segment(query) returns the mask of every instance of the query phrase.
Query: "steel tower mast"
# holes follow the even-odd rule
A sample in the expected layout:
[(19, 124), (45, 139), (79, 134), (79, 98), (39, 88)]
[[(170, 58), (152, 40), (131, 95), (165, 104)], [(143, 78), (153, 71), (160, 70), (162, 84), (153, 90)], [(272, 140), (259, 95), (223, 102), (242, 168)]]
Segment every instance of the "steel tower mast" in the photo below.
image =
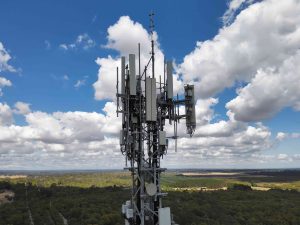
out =
[[(171, 225), (175, 224), (171, 217), (170, 207), (163, 207), (162, 198), (168, 194), (162, 192), (160, 179), (161, 175), (166, 169), (161, 167), (161, 158), (167, 154), (168, 144), (168, 138), (175, 139), (175, 150), (177, 147), (177, 124), (179, 120), (185, 118), (186, 122), (187, 132), (192, 137), (196, 127), (194, 91), (194, 85), (184, 85), (184, 99), (179, 100), (178, 95), (174, 99), (173, 92), (173, 67), (171, 61), (164, 62), (164, 75), (162, 81), (160, 76), (157, 82), (155, 75), (155, 49), (153, 36), (154, 28), (154, 13), (150, 13), (151, 56), (147, 64), (141, 74), (140, 47), (138, 43), (138, 74), (136, 74), (136, 58), (134, 54), (129, 54), (127, 65), (125, 56), (121, 57), (121, 86), (119, 89), (119, 68), (117, 68), (117, 114), (122, 113), (122, 128), (120, 132), (120, 143), (121, 151), (126, 158), (126, 167), (131, 173), (132, 182), (131, 199), (122, 205), (122, 211), (125, 221), (125, 225)], [(167, 119), (174, 127), (174, 136), (167, 137), (164, 128)], [(179, 115), (179, 105), (185, 106), (185, 114)], [(151, 67), (152, 77), (148, 76), (147, 72), (151, 62)]]

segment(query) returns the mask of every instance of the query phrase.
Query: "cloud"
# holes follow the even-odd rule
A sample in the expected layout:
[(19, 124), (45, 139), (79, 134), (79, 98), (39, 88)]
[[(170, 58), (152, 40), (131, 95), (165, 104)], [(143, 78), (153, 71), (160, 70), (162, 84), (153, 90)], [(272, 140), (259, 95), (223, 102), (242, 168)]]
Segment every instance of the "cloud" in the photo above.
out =
[(51, 45), (50, 41), (46, 40), (45, 39), (44, 43), (46, 47), (46, 50), (50, 50), (51, 49)]
[(84, 79), (82, 80), (77, 80), (77, 81), (74, 86), (76, 88), (78, 88), (85, 85), (86, 84), (86, 80)]
[(258, 155), (253, 155), (254, 158), (260, 163), (268, 163), (266, 162), (273, 163), (280, 163), (282, 168), (282, 166), (283, 164), (285, 169), (287, 164), (292, 165), (290, 164), (294, 162), (293, 166), (294, 164), (297, 168), (297, 163), (299, 160), (300, 159), (299, 154), (293, 154), (289, 155), (284, 153), (279, 153), (281, 154), (273, 155), (262, 155), (264, 154)]
[(278, 132), (276, 136), (276, 139), (280, 141), (282, 141), (288, 139), (296, 139), (300, 138), (300, 133), (292, 133), (282, 132)]
[(51, 78), (52, 78), (57, 81), (69, 81), (70, 79), (69, 75), (66, 74), (57, 76), (58, 75), (52, 74), (50, 74)]
[[(121, 126), (120, 119), (116, 117), (116, 104), (109, 102), (104, 105), (103, 113), (74, 111), (76, 112), (55, 112), (51, 114), (39, 111), (24, 113), (26, 125), (21, 126), (13, 124), (12, 111), (8, 105), (0, 103), (0, 167), (4, 168), (5, 164), (15, 168), (23, 165), (30, 168), (32, 163), (36, 161), (38, 166), (51, 168), (61, 166), (61, 168), (72, 168), (76, 167), (75, 162), (79, 163), (85, 160), (84, 164), (79, 166), (88, 168), (92, 165), (96, 168), (100, 161), (103, 167), (109, 168), (116, 165), (122, 157), (118, 147), (118, 140), (117, 135)], [(110, 159), (119, 158), (116, 163), (111, 163)], [(57, 160), (59, 164), (50, 165)], [(93, 158), (89, 158), (92, 154)]]
[[(0, 131), (0, 168), (9, 165), (9, 168), (32, 168), (32, 164), (34, 163), (35, 168), (96, 168), (101, 162), (101, 168), (120, 168), (120, 162), (125, 158), (120, 154), (118, 136), (121, 125), (121, 117), (116, 117), (116, 105), (112, 102), (107, 102), (103, 109), (103, 113), (74, 111), (76, 112), (61, 112), (47, 113), (39, 111), (35, 111), (24, 114), (26, 124), (22, 126), (13, 124), (12, 111), (7, 104), (0, 104), (0, 116), (1, 120)], [(201, 167), (199, 163), (207, 160), (220, 161), (245, 159), (250, 160), (253, 154), (259, 154), (270, 147), (273, 143), (270, 139), (271, 134), (269, 130), (261, 124), (241, 127), (237, 130), (233, 125), (231, 129), (235, 131), (224, 134), (218, 133), (222, 127), (216, 126), (213, 132), (213, 128), (207, 129), (207, 134), (203, 134), (202, 126), (207, 126), (212, 120), (214, 113), (211, 107), (217, 103), (217, 99), (210, 99), (208, 100), (198, 100), (197, 105), (197, 124), (200, 124), (195, 133), (195, 137), (191, 138), (184, 136), (178, 140), (178, 153), (174, 154), (174, 141), (170, 141), (169, 148), (169, 155), (164, 163), (169, 166), (177, 167), (186, 166)], [(174, 165), (180, 158), (180, 164)], [(229, 119), (228, 123), (235, 123)], [(184, 122), (178, 124), (184, 126)]]
[[(267, 149), (272, 145), (269, 139), (272, 133), (264, 126), (260, 124), (255, 125), (257, 126), (248, 126), (243, 129), (232, 132), (229, 136), (228, 134), (222, 135), (207, 135), (199, 136), (196, 132), (195, 138), (187, 139), (189, 138), (184, 138), (180, 141), (182, 145), (182, 148), (190, 151), (192, 150), (196, 151), (201, 150), (207, 154), (211, 154), (211, 152), (219, 152), (218, 154), (224, 155), (235, 156), (233, 155), (243, 156), (247, 153), (261, 152), (263, 150)], [(207, 133), (211, 133), (210, 129)]]
[(64, 75), (63, 75), (62, 79), (66, 81), (69, 80), (69, 76), (66, 74)]
[(91, 21), (92, 24), (96, 22), (97, 18), (97, 15), (94, 15), (92, 19), (92, 23)]
[(215, 123), (207, 124), (198, 128), (196, 133), (195, 134), (196, 137), (228, 137), (232, 136), (235, 132), (239, 132), (241, 129), (245, 129), (245, 124), (240, 123), (236, 121), (232, 121), (230, 120), (228, 121), (222, 120), (220, 121)]
[(115, 104), (110, 102), (106, 103), (103, 110), (105, 114), (101, 114), (94, 112), (82, 112), (78, 111), (72, 112), (55, 112), (51, 114), (39, 111), (30, 112), (28, 104), (19, 102), (14, 105), (19, 110), (17, 112), (25, 116), (26, 126), (18, 126), (12, 124), (12, 111), (8, 105), (0, 103), (1, 117), (1, 124), (3, 129), (10, 130), (16, 134), (15, 139), (21, 138), (27, 141), (38, 141), (46, 143), (57, 144), (67, 143), (79, 141), (82, 142), (99, 141), (103, 140), (104, 136), (110, 137), (114, 137), (118, 132), (117, 126), (119, 126), (120, 120), (115, 114), (116, 108)]
[(294, 154), (292, 157), (293, 161), (300, 161), (300, 154)]
[(273, 143), (269, 129), (261, 124), (257, 124), (254, 126), (246, 126), (242, 129), (235, 130), (235, 132), (220, 133), (223, 131), (218, 131), (219, 127), (215, 126), (215, 130), (207, 130), (207, 135), (199, 134), (200, 129), (196, 129), (195, 136), (191, 138), (185, 137), (178, 140), (178, 151), (174, 154), (174, 141), (171, 141), (169, 146), (168, 155), (163, 163), (166, 165), (177, 168), (184, 165), (185, 168), (201, 168), (209, 166), (214, 168), (218, 167), (222, 168), (236, 166), (240, 163), (245, 167), (248, 161), (250, 164), (257, 163), (257, 155), (261, 155), (272, 147)]
[[(196, 102), (196, 115), (197, 127), (192, 138), (189, 138), (186, 134), (185, 121), (181, 121), (178, 125), (178, 135), (180, 136), (178, 140), (178, 152), (173, 154), (175, 147), (175, 141), (171, 139), (169, 143), (168, 156), (166, 159), (166, 166), (176, 167), (183, 165), (186, 167), (202, 167), (208, 163), (218, 163), (220, 167), (227, 165), (231, 166), (238, 162), (256, 162), (257, 156), (272, 148), (276, 142), (271, 137), (271, 131), (261, 123), (257, 123), (250, 126), (246, 123), (235, 120), (231, 112), (227, 112), (228, 120), (221, 120), (213, 123), (215, 115), (213, 108), (218, 102), (219, 99), (211, 98), (206, 100), (201, 99)], [(173, 126), (167, 125), (166, 124), (167, 136), (173, 136)], [(216, 165), (211, 166), (215, 167)]]
[(116, 94), (116, 88), (115, 88), (117, 80), (116, 75), (116, 69), (119, 65), (120, 68), (120, 60), (115, 59), (110, 56), (106, 57), (108, 58), (98, 58), (97, 57), (96, 62), (99, 66), (98, 75), (98, 79), (93, 85), (95, 92), (95, 99), (99, 100), (110, 99), (114, 99)]
[(278, 157), (276, 157), (280, 160), (287, 160), (288, 159), (288, 155), (286, 154), (278, 154)]
[[(121, 65), (120, 56), (126, 56), (128, 61), (128, 54), (132, 53), (136, 55), (136, 70), (138, 74), (137, 55), (138, 57), (138, 43), (141, 43), (141, 65), (142, 71), (148, 62), (150, 57), (149, 53), (151, 49), (151, 36), (143, 26), (140, 23), (132, 21), (129, 16), (122, 16), (116, 23), (108, 28), (107, 43), (101, 47), (114, 50), (119, 54), (115, 57), (110, 56), (103, 58), (98, 58), (95, 62), (99, 65), (98, 80), (93, 84), (95, 91), (95, 99), (99, 100), (108, 99), (114, 99), (116, 92), (116, 68)], [(163, 76), (164, 68), (164, 55), (162, 50), (158, 41), (158, 36), (156, 32), (154, 32), (153, 36), (155, 48), (155, 63), (156, 79), (159, 80), (159, 75)], [(174, 84), (174, 92), (176, 93), (182, 91), (183, 86), (178, 74), (173, 74)], [(148, 71), (149, 76), (150, 71)]]
[(0, 126), (5, 126), (10, 125), (12, 124), (14, 120), (13, 119), (13, 113), (11, 109), (6, 103), (1, 103), (0, 101)]
[(276, 136), (276, 139), (280, 141), (282, 141), (288, 137), (288, 134), (283, 132), (278, 132)]
[(64, 50), (71, 50), (80, 49), (87, 50), (96, 46), (96, 42), (92, 39), (91, 38), (87, 33), (83, 33), (83, 34), (78, 35), (75, 41), (69, 44), (63, 43), (59, 45), (60, 48)]
[(76, 81), (76, 83), (74, 85), (75, 88), (80, 88), (82, 86), (86, 85), (86, 81), (88, 77), (89, 76), (84, 76), (84, 78)]
[(15, 109), (13, 111), (14, 113), (24, 115), (29, 114), (31, 112), (30, 105), (31, 104), (23, 102), (17, 101), (19, 102), (16, 102), (14, 106), (15, 106)]
[[(121, 16), (115, 24), (110, 26), (107, 30), (108, 34), (107, 38), (109, 42), (103, 47), (116, 50), (120, 52), (125, 55), (132, 53), (137, 53), (137, 46), (139, 42), (142, 47), (142, 52), (144, 55), (147, 51), (148, 56), (151, 48), (151, 37), (147, 31), (140, 23), (132, 21), (129, 16)], [(157, 35), (155, 32), (154, 37), (155, 41), (157, 41)], [(127, 32), (129, 28), (130, 32)], [(124, 35), (125, 32), (128, 35)]]
[(300, 138), (300, 133), (293, 133), (292, 132), (291, 137), (297, 139), (295, 138)]
[(241, 8), (253, 3), (255, 1), (253, 0), (231, 0), (228, 4), (228, 8), (224, 14), (222, 18), (223, 24), (226, 26), (230, 25), (234, 19), (236, 15), (237, 11), (239, 11)]
[(297, 107), (300, 103), (300, 63), (300, 50), (295, 55), (288, 58), (280, 65), (268, 68), (264, 70), (259, 70), (255, 76), (248, 85), (238, 91), (238, 96), (234, 99), (227, 103), (226, 107), (232, 112), (233, 112), (237, 120), (248, 121), (255, 121), (270, 118), (284, 108), (289, 107), (293, 107), (295, 110), (300, 111)]
[(16, 69), (12, 66), (8, 64), (11, 59), (11, 57), (7, 50), (5, 49), (3, 44), (2, 43), (1, 41), (0, 44), (0, 72), (4, 71), (15, 72), (16, 72)]
[[(189, 54), (185, 57), (183, 63), (179, 66), (180, 71), (183, 75), (184, 82), (190, 82), (195, 84), (196, 93), (197, 97), (204, 98), (213, 96), (221, 92), (226, 88), (234, 87), (238, 83), (247, 85), (237, 90), (238, 97), (227, 104), (227, 108), (232, 112), (237, 120), (248, 121), (259, 121), (263, 119), (271, 117), (285, 107), (292, 107), (298, 110), (300, 105), (299, 100), (299, 91), (294, 87), (299, 85), (300, 79), (298, 65), (299, 60), (300, 26), (300, 6), (299, 1), (295, 0), (278, 1), (274, 0), (265, 0), (265, 1), (254, 3), (239, 13), (233, 23), (220, 29), (218, 34), (211, 40), (202, 42), (198, 42), (196, 48)], [(234, 1), (239, 8), (237, 3), (246, 2), (244, 1)], [(293, 81), (288, 85), (288, 80)], [(266, 81), (265, 85), (262, 83)]]
[(7, 86), (11, 86), (12, 85), (11, 81), (6, 79), (7, 78), (1, 77), (0, 78), (0, 86), (1, 88)]
[(8, 87), (12, 86), (12, 85), (11, 81), (3, 77), (0, 77), (0, 96), (4, 95), (3, 94), (3, 89), (4, 87)]
[(64, 50), (68, 50), (68, 46), (65, 44), (60, 44), (59, 47)]

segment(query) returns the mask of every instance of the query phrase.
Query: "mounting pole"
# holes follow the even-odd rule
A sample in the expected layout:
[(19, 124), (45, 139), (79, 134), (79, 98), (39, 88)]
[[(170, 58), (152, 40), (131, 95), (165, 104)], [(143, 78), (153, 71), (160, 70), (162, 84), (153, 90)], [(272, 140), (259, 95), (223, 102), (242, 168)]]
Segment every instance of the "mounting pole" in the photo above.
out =
[(155, 78), (155, 59), (154, 54), (155, 56), (154, 49), (154, 41), (153, 37), (154, 29), (154, 15), (155, 15), (152, 11), (149, 15), (150, 19), (150, 27), (151, 43), (151, 53), (152, 69), (152, 78)]

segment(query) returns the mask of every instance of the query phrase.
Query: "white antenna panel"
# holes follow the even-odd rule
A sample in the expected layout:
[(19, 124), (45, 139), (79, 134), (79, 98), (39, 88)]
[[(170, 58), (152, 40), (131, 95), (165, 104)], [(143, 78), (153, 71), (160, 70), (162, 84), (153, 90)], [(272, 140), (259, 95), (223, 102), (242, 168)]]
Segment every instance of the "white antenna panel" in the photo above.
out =
[(159, 208), (159, 225), (171, 225), (171, 215), (170, 208), (168, 207), (164, 207), (166, 208)]
[(136, 95), (136, 74), (135, 59), (135, 55), (133, 54), (129, 54), (129, 81), (130, 95)]

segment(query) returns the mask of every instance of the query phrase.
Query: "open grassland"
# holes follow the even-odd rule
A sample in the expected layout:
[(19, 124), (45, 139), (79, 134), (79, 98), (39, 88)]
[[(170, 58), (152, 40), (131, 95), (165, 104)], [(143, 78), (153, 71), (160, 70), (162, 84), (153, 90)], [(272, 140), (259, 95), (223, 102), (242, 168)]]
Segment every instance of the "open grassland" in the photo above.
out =
[[(278, 189), (289, 190), (296, 190), (300, 191), (300, 171), (294, 171), (264, 172), (257, 171), (259, 172), (240, 172), (230, 173), (226, 172), (222, 176), (222, 172), (212, 173), (191, 173), (169, 172), (162, 174), (162, 188), (167, 191), (178, 190), (198, 190), (202, 189), (213, 190), (230, 188), (235, 184), (241, 184), (251, 186), (256, 190)], [(51, 185), (60, 186), (65, 186), (85, 188), (94, 187), (108, 187), (112, 186), (123, 187), (130, 187), (132, 181), (128, 172), (118, 171), (120, 172), (106, 172), (72, 173), (50, 174), (45, 174), (22, 176), (13, 176), (13, 178), (6, 176), (0, 177), (0, 181), (7, 181), (14, 184), (21, 183), (30, 183), (35, 186), (42, 187), (50, 187)]]
[(274, 189), (291, 190), (295, 190), (300, 191), (300, 181), (294, 181), (292, 182), (280, 182), (282, 183), (270, 182), (265, 183), (263, 182), (256, 183), (254, 184), (258, 187), (262, 187)]
[(50, 187), (51, 185), (62, 186), (70, 186), (75, 187), (88, 188), (92, 186), (99, 187), (117, 186), (121, 186), (126, 187), (130, 185), (130, 178), (129, 173), (121, 172), (96, 172), (94, 173), (73, 173), (55, 174), (35, 175), (31, 175), (24, 177), (11, 179), (8, 177), (4, 178), (0, 178), (0, 181), (8, 181), (12, 183), (30, 183), (36, 186), (45, 187)]
[(214, 189), (220, 189), (226, 187), (230, 187), (234, 184), (243, 184), (248, 185), (251, 183), (243, 181), (240, 181), (236, 179), (225, 178), (215, 177), (196, 177), (177, 175), (174, 173), (168, 173), (162, 176), (162, 188), (166, 190), (183, 190), (187, 189), (194, 190), (199, 190), (199, 188), (204, 188), (213, 190)]

